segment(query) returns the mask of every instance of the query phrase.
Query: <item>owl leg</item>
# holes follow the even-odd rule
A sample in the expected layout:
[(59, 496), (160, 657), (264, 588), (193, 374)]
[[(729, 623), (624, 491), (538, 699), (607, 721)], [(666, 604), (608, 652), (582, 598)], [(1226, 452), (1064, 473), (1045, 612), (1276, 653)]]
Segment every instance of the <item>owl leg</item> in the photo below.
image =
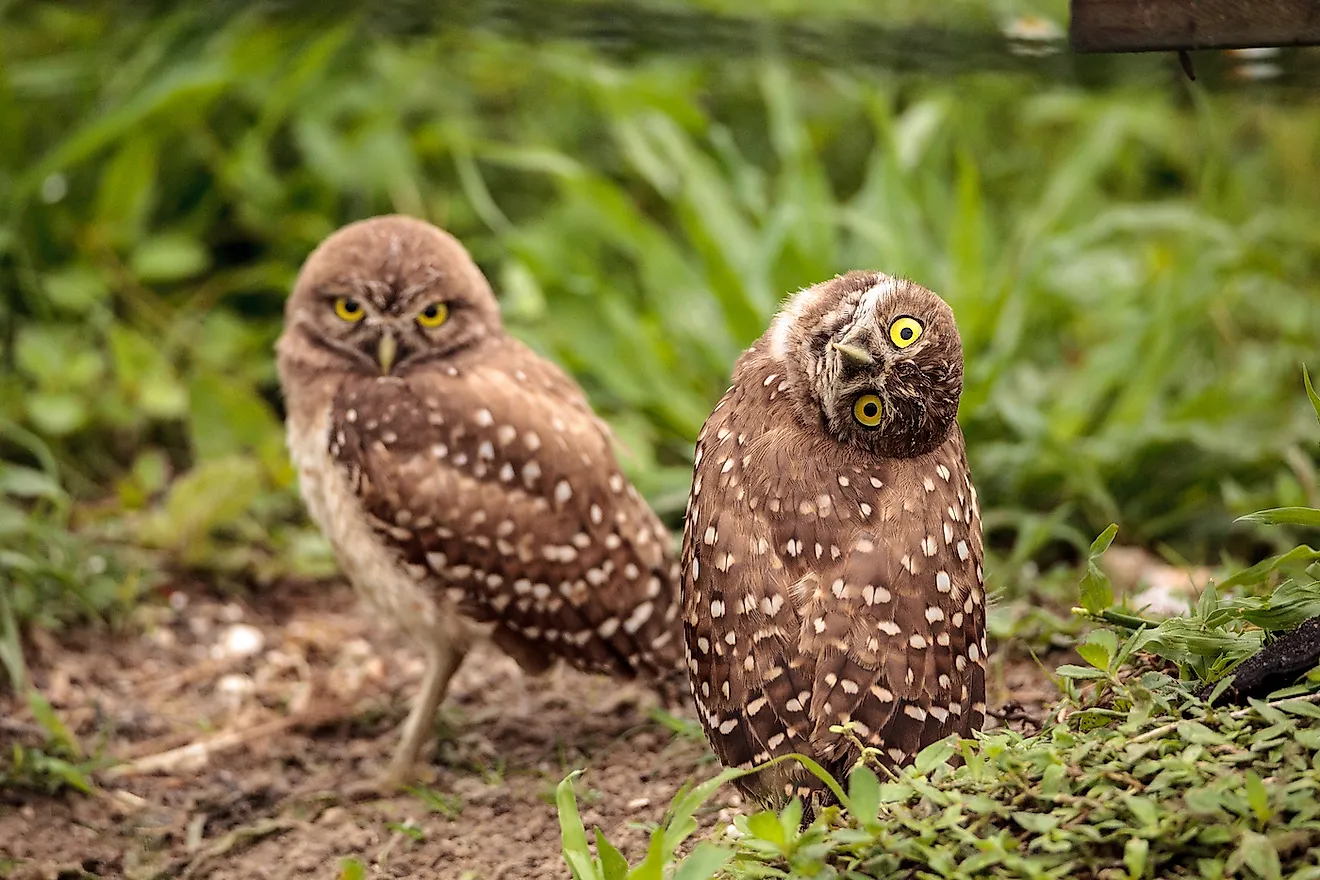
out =
[(460, 665), (468, 649), (466, 640), (451, 638), (436, 638), (427, 645), (426, 665), (420, 691), (416, 696), (411, 710), (402, 728), (402, 736), (385, 775), (386, 783), (395, 788), (409, 780), (418, 756), (431, 735), (437, 710), (443, 699), (453, 675)]

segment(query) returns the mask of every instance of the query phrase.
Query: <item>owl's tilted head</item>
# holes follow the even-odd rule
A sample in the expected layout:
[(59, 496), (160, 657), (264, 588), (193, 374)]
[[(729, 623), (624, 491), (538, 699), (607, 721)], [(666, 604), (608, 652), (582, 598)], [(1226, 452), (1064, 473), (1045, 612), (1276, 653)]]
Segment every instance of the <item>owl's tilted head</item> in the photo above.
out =
[(955, 423), (964, 375), (961, 342), (950, 307), (936, 294), (915, 283), (874, 272), (853, 271), (795, 294), (777, 316), (769, 332), (770, 355), (786, 370), (798, 414), (809, 423), (821, 423), (833, 438), (891, 458), (923, 455), (943, 443)]
[(325, 239), (305, 261), (285, 310), (285, 331), (277, 346), (282, 367), (310, 370), (347, 370), (372, 375), (398, 374), (453, 355), (503, 332), (499, 309), (488, 282), (457, 239), (423, 220), (390, 214), (348, 224)]

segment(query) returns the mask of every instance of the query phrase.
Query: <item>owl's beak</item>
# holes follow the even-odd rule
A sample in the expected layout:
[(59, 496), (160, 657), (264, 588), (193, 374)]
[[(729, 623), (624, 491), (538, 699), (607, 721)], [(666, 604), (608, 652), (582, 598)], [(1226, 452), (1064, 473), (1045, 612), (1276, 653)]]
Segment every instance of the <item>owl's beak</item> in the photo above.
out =
[(392, 332), (387, 331), (382, 334), (378, 344), (378, 360), (381, 367), (382, 375), (389, 375), (398, 353), (398, 344)]
[(874, 364), (874, 358), (869, 352), (862, 348), (844, 343), (834, 342), (830, 342), (831, 347), (838, 351), (852, 361), (865, 365), (870, 365)]

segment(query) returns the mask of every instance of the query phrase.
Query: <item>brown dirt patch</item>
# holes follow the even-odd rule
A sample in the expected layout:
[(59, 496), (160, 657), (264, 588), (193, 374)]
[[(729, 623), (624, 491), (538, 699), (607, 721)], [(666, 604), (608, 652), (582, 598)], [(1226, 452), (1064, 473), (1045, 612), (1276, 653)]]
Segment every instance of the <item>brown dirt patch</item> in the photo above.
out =
[[(532, 679), (488, 644), (476, 648), (455, 678), (437, 726), (439, 734), (424, 793), (347, 798), (349, 787), (373, 776), (387, 761), (421, 671), (419, 660), (401, 639), (378, 626), (343, 585), (284, 585), (265, 593), (227, 599), (200, 587), (179, 590), (169, 604), (146, 607), (130, 631), (114, 635), (88, 628), (38, 640), (30, 659), (37, 683), (84, 746), (144, 772), (123, 773), (125, 765), (99, 772), (97, 797), (0, 792), (0, 877), (332, 878), (345, 857), (366, 863), (369, 876), (535, 880), (566, 877), (553, 794), (557, 783), (573, 768), (588, 768), (577, 789), (585, 824), (598, 826), (632, 861), (642, 857), (649, 831), (685, 780), (706, 778), (717, 769), (703, 741), (676, 733), (651, 718), (657, 699), (643, 688), (559, 669)], [(1032, 663), (1003, 662), (991, 702), (1010, 705), (1009, 724), (1037, 720), (1054, 695)], [(27, 706), (0, 696), (0, 750), (32, 737)], [(700, 814), (704, 831), (726, 823), (740, 804), (730, 789)], [(198, 743), (223, 746), (198, 755)]]

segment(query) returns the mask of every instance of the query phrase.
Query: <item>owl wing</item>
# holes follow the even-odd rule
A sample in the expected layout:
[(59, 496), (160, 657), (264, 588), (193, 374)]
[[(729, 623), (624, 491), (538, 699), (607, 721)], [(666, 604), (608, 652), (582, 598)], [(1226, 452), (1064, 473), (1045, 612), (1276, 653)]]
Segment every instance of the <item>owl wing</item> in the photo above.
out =
[(818, 572), (801, 610), (798, 650), (812, 661), (811, 740), (816, 753), (831, 759), (848, 741), (829, 727), (851, 721), (863, 741), (880, 748), (887, 760), (901, 764), (922, 748), (952, 733), (980, 727), (984, 710), (985, 611), (979, 515), (963, 455), (960, 435), (929, 456), (887, 471), (896, 484), (871, 485), (872, 473), (863, 475), (853, 499), (871, 498), (872, 515), (859, 520), (839, 558)]
[(662, 524), (620, 471), (607, 431), (575, 383), (554, 365), (510, 338), (484, 348), (479, 358), (457, 359), (432, 370), (347, 384), (336, 399), (330, 451), (345, 468), (375, 532), (417, 579), (431, 584), (471, 618), (497, 623), (496, 639), (513, 638), (586, 669), (617, 673), (673, 667), (677, 662), (675, 568)]
[[(804, 576), (806, 559), (782, 537), (783, 499), (761, 479), (770, 471), (791, 484), (794, 474), (780, 472), (764, 455), (770, 449), (793, 461), (794, 433), (769, 426), (781, 421), (742, 385), (734, 385), (715, 408), (698, 436), (693, 484), (685, 525), (683, 569), (685, 638), (691, 684), (699, 715), (714, 750), (727, 766), (749, 766), (804, 748), (811, 726), (808, 717), (812, 671), (796, 649), (801, 622), (790, 587)], [(752, 786), (771, 784), (775, 777), (744, 782)]]

